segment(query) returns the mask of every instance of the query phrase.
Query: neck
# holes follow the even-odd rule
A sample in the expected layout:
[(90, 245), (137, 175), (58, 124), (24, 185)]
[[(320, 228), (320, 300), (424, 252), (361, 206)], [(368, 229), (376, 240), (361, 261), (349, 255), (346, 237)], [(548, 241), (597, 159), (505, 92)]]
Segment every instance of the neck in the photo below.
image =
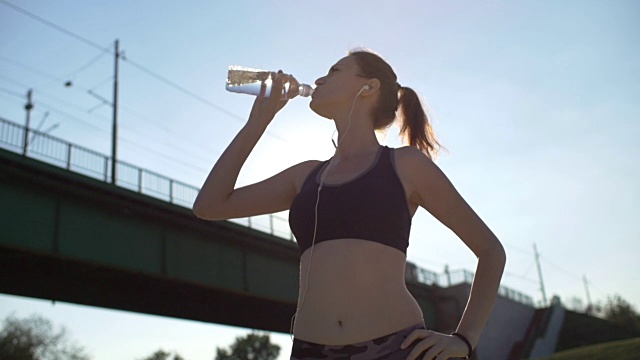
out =
[(354, 113), (349, 126), (348, 121), (340, 121), (336, 120), (336, 125), (338, 129), (338, 141), (336, 141), (337, 147), (335, 155), (336, 160), (341, 161), (347, 161), (351, 158), (369, 154), (377, 150), (380, 145), (375, 135), (371, 119), (368, 118), (358, 119)]

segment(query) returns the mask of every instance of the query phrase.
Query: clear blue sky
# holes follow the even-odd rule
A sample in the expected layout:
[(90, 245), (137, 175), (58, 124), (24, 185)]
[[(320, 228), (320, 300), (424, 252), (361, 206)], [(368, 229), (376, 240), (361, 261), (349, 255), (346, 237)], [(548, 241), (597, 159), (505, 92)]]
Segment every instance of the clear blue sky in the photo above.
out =
[[(435, 130), (448, 150), (437, 162), (466, 199), (505, 244), (508, 260), (503, 284), (540, 300), (532, 244), (537, 243), (548, 296), (586, 299), (582, 276), (588, 279), (592, 300), (601, 301), (615, 292), (639, 307), (640, 201), (640, 24), (640, 3), (633, 1), (427, 1), (347, 2), (251, 1), (243, 2), (195, 0), (187, 2), (131, 1), (11, 0), (14, 4), (107, 48), (118, 38), (128, 60), (120, 65), (120, 159), (197, 186), (243, 123), (254, 100), (250, 96), (228, 93), (223, 86), (229, 64), (286, 71), (304, 82), (312, 82), (354, 46), (368, 46), (383, 55), (395, 69), (400, 83), (419, 91), (433, 116)], [(111, 109), (87, 93), (87, 88), (110, 100), (113, 57), (15, 11), (0, 0), (0, 117), (24, 123), (24, 100), (11, 94), (34, 88), (33, 127), (50, 111), (42, 130), (58, 124), (51, 134), (106, 154), (110, 153)], [(20, 317), (36, 312), (66, 327), (96, 360), (140, 358), (161, 347), (177, 351), (190, 360), (212, 359), (217, 346), (226, 346), (248, 330), (0, 295), (0, 317), (15, 311)], [(331, 123), (310, 111), (307, 99), (295, 99), (280, 113), (252, 154), (240, 176), (240, 184), (258, 181), (302, 160), (332, 156)], [(414, 217), (408, 259), (439, 273), (447, 263), (453, 269), (475, 269), (475, 258), (453, 234), (423, 210)], [(172, 88), (131, 65), (134, 61), (210, 102), (214, 107)], [(291, 341), (286, 334), (272, 334), (272, 339), (282, 347), (281, 359), (289, 358)], [(382, 141), (389, 146), (400, 146), (393, 127)], [(62, 85), (68, 78), (75, 83), (70, 89)]]

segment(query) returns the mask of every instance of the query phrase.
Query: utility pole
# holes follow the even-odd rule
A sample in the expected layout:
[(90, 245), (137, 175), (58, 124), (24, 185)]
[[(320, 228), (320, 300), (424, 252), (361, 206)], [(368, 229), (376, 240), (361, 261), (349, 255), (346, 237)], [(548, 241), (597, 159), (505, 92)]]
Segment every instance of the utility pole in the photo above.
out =
[(446, 276), (447, 280), (447, 286), (450, 287), (451, 285), (451, 276), (448, 264), (446, 266), (445, 264), (444, 272)]
[(536, 245), (535, 243), (533, 244), (535, 257), (538, 273), (540, 285), (540, 289), (542, 293), (543, 301), (543, 306), (547, 306), (548, 304), (542, 274), (541, 268), (539, 260), (539, 256)]
[(33, 103), (32, 99), (33, 93), (33, 89), (29, 89), (27, 92), (27, 103), (24, 107), (25, 110), (27, 110), (27, 122), (26, 126), (24, 130), (24, 139), (22, 151), (22, 155), (26, 155), (29, 151), (29, 132), (31, 125), (31, 111), (33, 108)]
[(116, 181), (117, 147), (117, 121), (118, 99), (118, 66), (120, 54), (119, 53), (119, 41), (120, 40), (116, 39), (115, 44), (115, 73), (114, 80), (113, 111), (113, 118), (112, 141), (112, 149), (111, 178), (111, 183), (115, 185)]
[(593, 309), (590, 295), (588, 286), (588, 282), (586, 276), (587, 275), (583, 275), (583, 281), (585, 289), (587, 300), (587, 314), (591, 314)]

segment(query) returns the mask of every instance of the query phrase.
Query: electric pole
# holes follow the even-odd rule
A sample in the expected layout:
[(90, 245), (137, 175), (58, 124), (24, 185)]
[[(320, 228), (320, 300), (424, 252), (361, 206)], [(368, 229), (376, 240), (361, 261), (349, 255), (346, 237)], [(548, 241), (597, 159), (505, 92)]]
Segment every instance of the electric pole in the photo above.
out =
[(30, 127), (30, 120), (31, 110), (32, 110), (34, 106), (32, 100), (32, 89), (29, 89), (27, 93), (27, 104), (25, 105), (26, 115), (26, 126), (24, 135), (23, 148), (23, 155), (27, 156), (28, 150), (28, 142)]
[(543, 306), (547, 306), (548, 304), (545, 290), (543, 278), (540, 264), (539, 260), (539, 256), (536, 245), (535, 243), (533, 244), (535, 257), (538, 273), (540, 285), (540, 289), (542, 293), (543, 301)]
[(586, 313), (590, 315), (592, 312), (592, 304), (588, 286), (588, 282), (586, 276), (587, 275), (583, 275), (583, 281), (585, 289), (587, 300), (587, 309)]
[(111, 175), (111, 183), (115, 185), (116, 183), (117, 144), (117, 125), (118, 93), (118, 66), (120, 54), (119, 53), (119, 41), (120, 40), (116, 39), (115, 44), (115, 67), (114, 86), (113, 105), (113, 118), (112, 141), (112, 152)]

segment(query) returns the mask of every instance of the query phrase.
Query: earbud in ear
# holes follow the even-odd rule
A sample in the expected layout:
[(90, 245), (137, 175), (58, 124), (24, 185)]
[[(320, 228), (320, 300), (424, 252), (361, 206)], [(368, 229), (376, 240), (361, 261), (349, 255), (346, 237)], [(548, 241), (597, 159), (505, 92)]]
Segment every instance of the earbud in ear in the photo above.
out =
[(358, 93), (359, 96), (363, 91), (368, 90), (372, 89), (371, 88), (368, 84), (366, 85), (364, 85), (360, 90)]

